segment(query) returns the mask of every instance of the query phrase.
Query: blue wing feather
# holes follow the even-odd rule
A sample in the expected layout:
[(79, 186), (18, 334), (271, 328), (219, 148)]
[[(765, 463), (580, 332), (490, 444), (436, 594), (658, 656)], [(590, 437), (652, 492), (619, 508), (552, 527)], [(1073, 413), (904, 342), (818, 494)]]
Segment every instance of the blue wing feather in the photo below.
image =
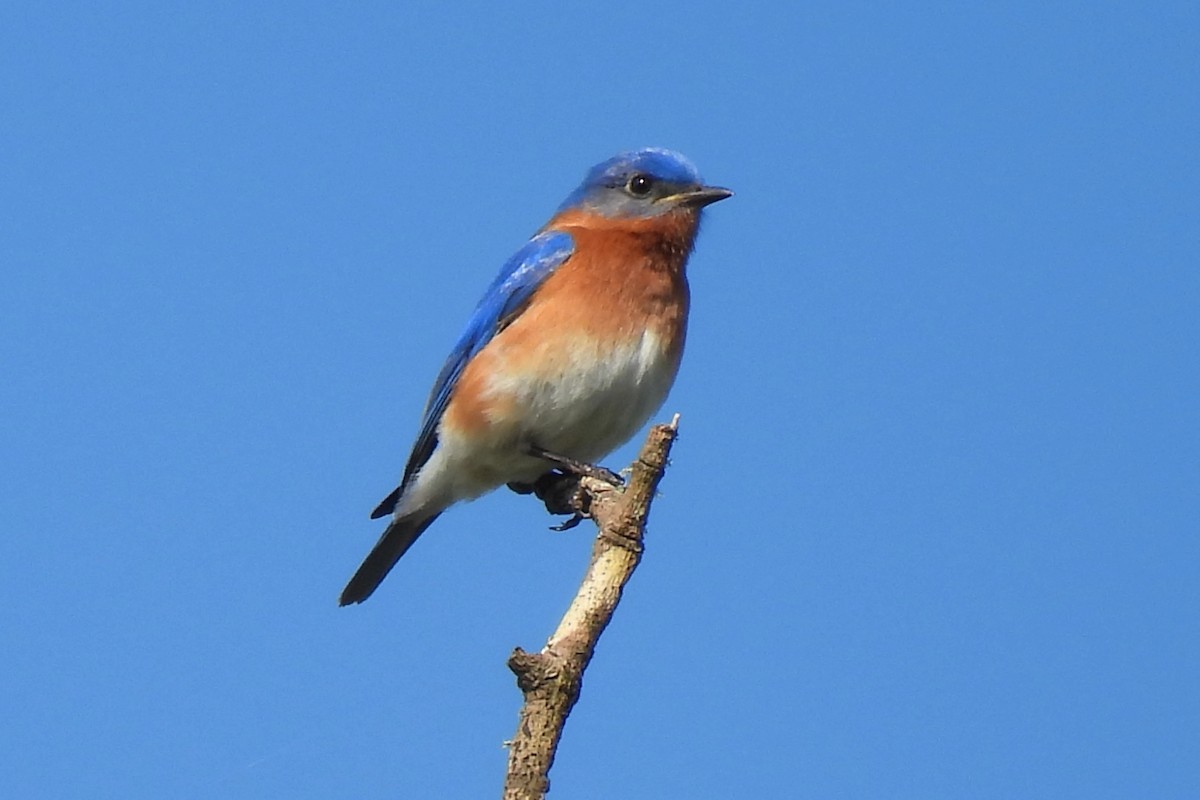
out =
[(437, 445), (437, 428), (458, 379), (469, 360), (484, 347), (502, 327), (519, 315), (525, 304), (542, 282), (574, 253), (574, 241), (569, 234), (558, 231), (546, 231), (535, 236), (506, 262), (476, 307), (465, 329), (452, 349), (435, 382), (423, 413), (420, 430), (409, 459), (400, 486), (374, 510), (372, 519), (391, 513), (410, 480), (429, 458)]

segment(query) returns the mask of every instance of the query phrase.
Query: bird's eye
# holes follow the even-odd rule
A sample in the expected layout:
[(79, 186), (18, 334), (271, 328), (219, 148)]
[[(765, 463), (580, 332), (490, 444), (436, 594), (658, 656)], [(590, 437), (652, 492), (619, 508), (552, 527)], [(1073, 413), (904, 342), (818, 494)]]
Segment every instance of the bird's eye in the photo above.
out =
[(650, 194), (654, 182), (652, 178), (643, 174), (636, 174), (629, 179), (627, 187), (628, 192), (633, 195), (639, 197), (644, 197)]

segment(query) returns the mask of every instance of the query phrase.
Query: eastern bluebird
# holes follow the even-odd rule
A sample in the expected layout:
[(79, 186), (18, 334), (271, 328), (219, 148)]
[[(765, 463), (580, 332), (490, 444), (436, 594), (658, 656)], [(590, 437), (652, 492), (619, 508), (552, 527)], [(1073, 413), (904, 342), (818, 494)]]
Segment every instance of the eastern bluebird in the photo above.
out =
[(689, 300), (685, 269), (705, 206), (733, 195), (725, 188), (704, 185), (695, 167), (682, 154), (650, 147), (618, 155), (593, 167), (545, 226), (505, 264), (480, 301), (436, 379), (400, 485), (377, 506), (370, 518), (393, 515), (388, 527), (340, 595), (340, 605), (364, 602), (424, 530), (453, 503), (475, 498), (507, 483), (530, 483), (555, 468), (571, 473), (607, 472), (590, 466), (634, 435), (664, 401), (676, 375), (684, 346)]

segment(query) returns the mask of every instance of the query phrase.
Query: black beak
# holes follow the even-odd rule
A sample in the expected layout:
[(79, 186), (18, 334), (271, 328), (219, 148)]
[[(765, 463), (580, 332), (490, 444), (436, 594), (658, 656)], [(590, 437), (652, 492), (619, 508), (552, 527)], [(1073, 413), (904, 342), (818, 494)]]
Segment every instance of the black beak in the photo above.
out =
[(696, 189), (679, 193), (663, 199), (673, 200), (680, 205), (696, 208), (700, 208), (730, 197), (734, 194), (731, 190), (722, 187), (704, 186)]

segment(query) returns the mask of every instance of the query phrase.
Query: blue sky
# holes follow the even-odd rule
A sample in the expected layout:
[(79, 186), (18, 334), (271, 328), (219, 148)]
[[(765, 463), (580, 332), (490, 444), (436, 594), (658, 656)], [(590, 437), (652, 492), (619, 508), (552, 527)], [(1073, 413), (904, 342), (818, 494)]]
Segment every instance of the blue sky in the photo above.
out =
[(335, 597), (380, 530), (366, 515), (399, 477), (430, 382), (485, 284), (597, 160), (643, 144), (678, 148), (737, 197), (712, 209), (690, 268), (694, 305), (684, 369), (659, 419), (682, 413), (682, 434), (650, 526), (647, 556), (594, 660), (553, 772), (553, 798), (1188, 798), (1200, 795), (1199, 510), (1200, 13), (1193, 4), (763, 4), (613, 2), (462, 9), (449, 4), (7, 4), (0, 13), (0, 454), (0, 749), (6, 797), (267, 798), (497, 796), (520, 696), (503, 662), (513, 646), (540, 647), (577, 585), (591, 542), (586, 528), (556, 534), (535, 502), (501, 493), (446, 513), (366, 605), (339, 610)]

